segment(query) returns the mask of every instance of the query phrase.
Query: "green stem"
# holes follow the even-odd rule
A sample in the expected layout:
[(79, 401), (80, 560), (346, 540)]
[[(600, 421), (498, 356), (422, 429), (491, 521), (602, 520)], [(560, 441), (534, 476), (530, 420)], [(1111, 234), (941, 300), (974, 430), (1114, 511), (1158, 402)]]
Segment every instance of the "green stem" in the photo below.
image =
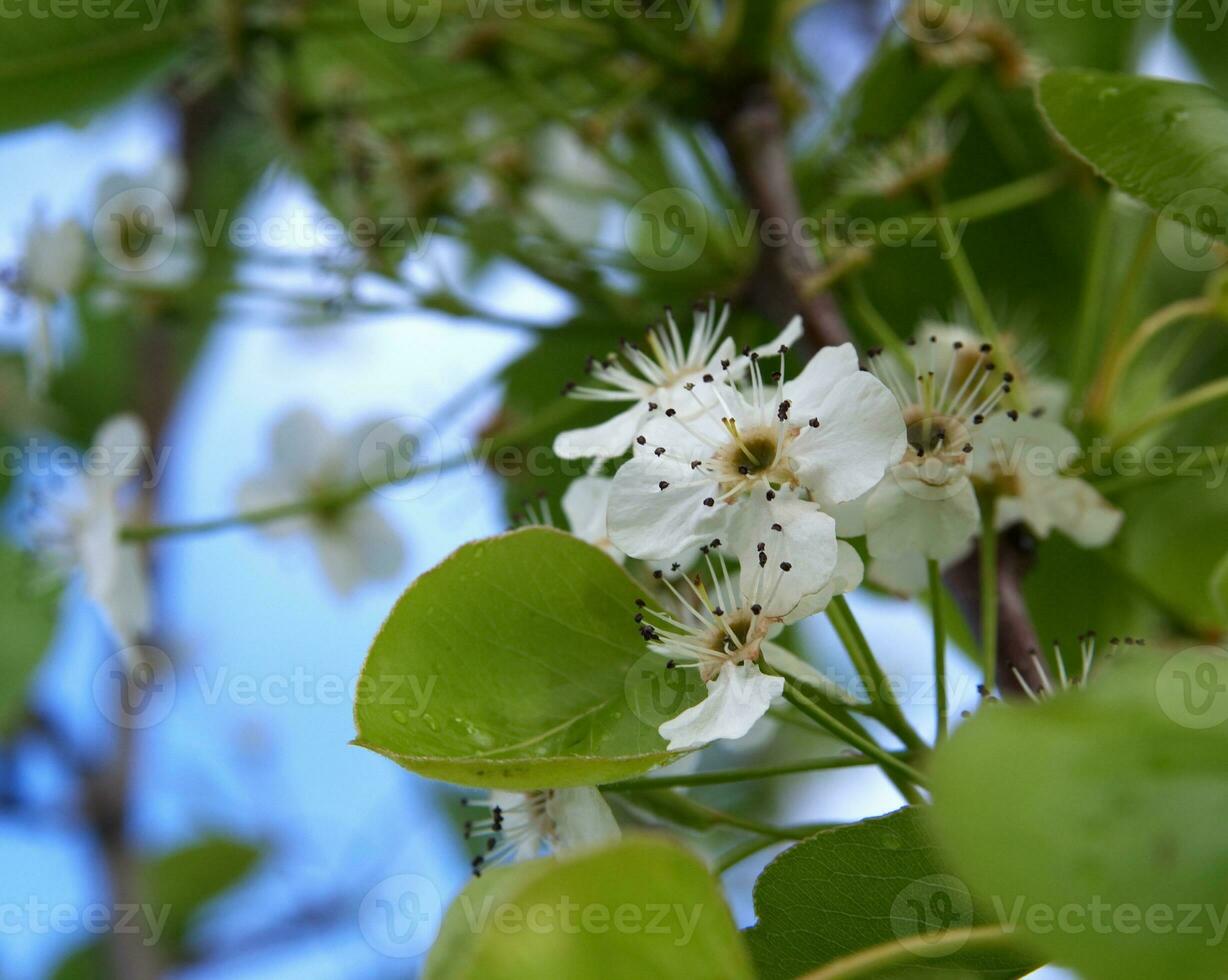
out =
[(1111, 437), (1109, 441), (1114, 445), (1127, 444), (1152, 427), (1168, 421), (1175, 417), (1214, 401), (1228, 396), (1228, 377), (1223, 377), (1191, 390), (1163, 404), (1130, 426)]
[[(991, 189), (946, 203), (944, 211), (948, 221), (978, 221), (1031, 205), (1049, 196), (1066, 184), (1070, 173), (1060, 167), (1012, 181)], [(928, 216), (926, 212), (918, 212), (914, 217)]]
[(954, 279), (981, 333), (989, 340), (996, 341), (1000, 334), (999, 328), (960, 241), (953, 235), (950, 225), (950, 218), (943, 205), (941, 191), (935, 179), (930, 184), (929, 190), (934, 214), (937, 220), (937, 232)]
[(1082, 389), (1088, 375), (1093, 354), (1097, 347), (1101, 308), (1112, 242), (1113, 220), (1113, 193), (1107, 190), (1099, 204), (1093, 232), (1090, 255), (1086, 266), (1075, 336), (1075, 342), (1070, 376), (1076, 391)]
[[(784, 698), (838, 738), (874, 759), (884, 770), (903, 777), (914, 785), (926, 786), (926, 779), (919, 771), (877, 745), (873, 740), (854, 731), (838, 720), (826, 710), (809, 699), (789, 679), (785, 677)], [(761, 658), (760, 667), (765, 673), (782, 676)]]
[[(616, 793), (672, 787), (713, 785), (760, 779), (805, 772), (842, 769), (876, 764), (876, 760), (863, 755), (823, 758), (773, 766), (720, 770), (697, 773), (634, 778), (602, 786), (603, 791)], [(908, 758), (907, 754), (900, 754), (902, 758)]]
[(879, 719), (909, 747), (915, 750), (925, 748), (925, 743), (909, 722), (901, 709), (889, 682), (877, 661), (856, 619), (843, 596), (836, 596), (828, 606), (827, 615), (867, 689), (871, 701), (880, 708)]
[(946, 642), (943, 609), (943, 588), (939, 563), (932, 559), (927, 561), (928, 577), (933, 623), (934, 665), (937, 705), (936, 733), (935, 738), (936, 744), (946, 738), (948, 723), (948, 703), (946, 681)]
[(998, 598), (997, 591), (997, 532), (995, 527), (996, 509), (996, 499), (992, 496), (982, 501), (981, 505), (980, 576), (981, 639), (985, 690), (992, 694), (996, 683)]

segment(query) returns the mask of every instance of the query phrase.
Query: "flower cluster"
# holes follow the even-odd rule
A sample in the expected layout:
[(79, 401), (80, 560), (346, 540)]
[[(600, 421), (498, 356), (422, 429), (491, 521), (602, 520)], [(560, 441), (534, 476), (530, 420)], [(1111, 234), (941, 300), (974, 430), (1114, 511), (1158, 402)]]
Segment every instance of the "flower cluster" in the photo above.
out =
[(699, 309), (689, 342), (671, 314), (638, 345), (625, 342), (619, 355), (590, 361), (591, 386), (568, 385), (570, 397), (634, 403), (605, 424), (560, 434), (554, 448), (562, 457), (593, 457), (595, 465), (624, 456), (612, 479), (589, 475), (570, 494), (586, 504), (572, 531), (618, 555), (648, 563), (655, 571), (657, 602), (642, 601), (634, 617), (646, 643), (674, 669), (697, 669), (708, 696), (659, 726), (670, 750), (687, 752), (719, 739), (740, 739), (762, 717), (798, 670), (815, 671), (770, 641), (783, 627), (824, 610), (833, 597), (856, 588), (864, 578), (861, 556), (846, 539), (864, 537), (873, 581), (904, 594), (925, 588), (927, 562), (952, 563), (970, 552), (983, 525), (983, 507), (992, 504), (996, 528), (1022, 523), (1040, 537), (1058, 529), (1086, 548), (1103, 545), (1115, 534), (1122, 517), (1089, 485), (1052, 467), (1044, 473), (1028, 465), (1037, 444), (1056, 455), (1075, 438), (1043, 412), (1041, 380), (1025, 376), (1026, 361), (957, 327), (931, 326), (896, 352), (869, 350), (864, 368), (852, 344), (821, 349), (794, 378), (786, 378), (788, 345), (798, 334), (796, 320), (767, 348), (736, 350), (723, 332), (730, 315), (711, 304)]

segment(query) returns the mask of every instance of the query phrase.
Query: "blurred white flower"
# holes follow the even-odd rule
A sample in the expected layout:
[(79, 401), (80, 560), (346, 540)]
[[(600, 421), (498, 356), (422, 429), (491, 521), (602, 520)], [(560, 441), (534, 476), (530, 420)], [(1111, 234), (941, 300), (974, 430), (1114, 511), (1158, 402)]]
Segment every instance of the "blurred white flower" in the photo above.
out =
[(150, 442), (144, 426), (135, 416), (122, 415), (105, 422), (98, 432), (88, 456), (90, 467), (49, 499), (34, 531), (34, 540), (44, 562), (64, 578), (79, 567), (88, 597), (96, 603), (115, 640), (123, 647), (135, 645), (151, 626), (151, 606), (144, 560), (139, 546), (122, 542), (120, 532), (132, 515), (137, 500), (130, 485), (139, 475)]
[(1064, 463), (1078, 459), (1080, 445), (1072, 433), (1056, 423), (1041, 418), (1023, 417), (1012, 423), (1003, 415), (988, 420), (975, 436), (973, 480), (998, 496), (995, 523), (999, 530), (1021, 521), (1042, 540), (1056, 529), (1084, 548), (1102, 547), (1114, 537), (1123, 522), (1124, 514), (1109, 504), (1090, 484), (1080, 478), (1063, 475)]
[(607, 530), (607, 512), (612, 479), (595, 475), (588, 475), (571, 482), (564, 494), (561, 503), (571, 533), (583, 540), (600, 548), (621, 564), (626, 557), (610, 541)]
[(487, 851), (473, 859), (472, 865), (475, 875), (490, 864), (533, 859), (547, 849), (557, 853), (564, 853), (620, 839), (621, 832), (613, 815), (596, 787), (583, 787), (538, 790), (525, 793), (494, 790), (486, 798), (461, 801), (466, 805), (489, 810), (489, 817), (465, 822), (465, 838), (485, 838)]
[(374, 472), (379, 460), (367, 458), (377, 451), (367, 437), (374, 427), (364, 424), (347, 433), (334, 432), (315, 411), (300, 408), (285, 415), (272, 430), (270, 468), (244, 482), (238, 493), (239, 508), (244, 512), (259, 511), (309, 499), (319, 500), (320, 505), (298, 518), (270, 521), (259, 525), (261, 532), (272, 539), (305, 532), (311, 540), (330, 584), (342, 595), (349, 595), (365, 580), (393, 579), (404, 563), (404, 548), (394, 528), (370, 501), (370, 486), (365, 475)]
[(768, 353), (792, 342), (801, 334), (801, 318), (795, 318), (771, 343), (736, 357), (732, 339), (723, 336), (730, 312), (727, 306), (718, 315), (713, 301), (705, 308), (697, 308), (690, 341), (685, 343), (671, 311), (667, 311), (665, 324), (650, 329), (646, 338), (647, 353), (638, 345), (624, 342), (618, 355), (611, 354), (603, 360), (591, 359), (587, 369), (596, 385), (568, 385), (564, 392), (571, 397), (583, 400), (633, 403), (630, 407), (597, 426), (561, 432), (554, 442), (554, 452), (562, 459), (615, 458), (626, 452), (643, 423), (659, 406), (673, 407), (687, 418), (696, 412), (696, 405), (687, 395), (688, 389), (719, 376), (730, 383), (742, 378), (750, 367), (750, 353)]
[[(186, 183), (186, 174), (180, 161), (165, 157), (149, 171), (139, 175), (125, 173), (111, 174), (100, 183), (92, 232), (95, 245), (104, 261), (104, 270), (117, 287), (130, 286), (145, 289), (174, 289), (186, 285), (197, 273), (200, 263), (194, 229), (176, 213)], [(112, 290), (104, 291), (99, 301), (104, 305), (118, 305), (122, 299)]]
[(44, 391), (51, 373), (59, 365), (60, 355), (52, 330), (51, 315), (53, 308), (62, 298), (75, 292), (84, 279), (86, 270), (86, 244), (84, 231), (76, 221), (67, 219), (55, 225), (46, 224), (37, 216), (26, 234), (15, 286), (18, 292), (33, 301), (35, 321), (28, 342), (26, 356), (28, 383), (31, 390), (37, 393)]

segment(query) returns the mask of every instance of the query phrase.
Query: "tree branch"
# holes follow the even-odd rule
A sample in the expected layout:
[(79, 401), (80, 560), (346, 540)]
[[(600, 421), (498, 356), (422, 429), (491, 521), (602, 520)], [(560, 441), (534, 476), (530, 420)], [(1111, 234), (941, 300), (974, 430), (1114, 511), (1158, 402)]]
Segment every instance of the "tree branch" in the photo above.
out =
[[(1033, 546), (1020, 527), (1002, 533), (999, 537), (998, 560), (998, 629), (997, 676), (999, 689), (1004, 696), (1021, 696), (1025, 693), (1016, 676), (1016, 670), (1032, 690), (1039, 690), (1043, 687), (1033, 655), (1039, 648), (1039, 641), (1028, 611), (1022, 588), (1023, 579), (1033, 563)], [(974, 633), (980, 634), (979, 548), (943, 574), (947, 585)]]
[(733, 106), (718, 117), (717, 129), (755, 221), (760, 244), (757, 266), (745, 287), (745, 298), (768, 318), (779, 323), (800, 312), (809, 344), (815, 349), (850, 341), (849, 330), (830, 292), (811, 293), (806, 284), (821, 268), (817, 256), (799, 237), (803, 215), (793, 175), (792, 162), (782, 109), (767, 80), (758, 80), (739, 88)]

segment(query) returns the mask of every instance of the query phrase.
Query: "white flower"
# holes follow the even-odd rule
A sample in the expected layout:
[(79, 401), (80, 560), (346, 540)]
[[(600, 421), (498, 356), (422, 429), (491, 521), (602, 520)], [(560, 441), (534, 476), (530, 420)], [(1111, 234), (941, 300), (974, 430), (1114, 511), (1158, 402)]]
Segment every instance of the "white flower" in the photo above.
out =
[(139, 475), (141, 455), (148, 447), (148, 436), (142, 423), (131, 414), (113, 418), (102, 425), (86, 458), (102, 464), (93, 466), (49, 503), (49, 512), (35, 530), (35, 539), (44, 559), (63, 576), (80, 567), (87, 595), (95, 602), (115, 639), (124, 647), (135, 645), (151, 626), (151, 603), (142, 554), (138, 547), (121, 541), (120, 532), (131, 515), (133, 499), (125, 494), (132, 479)]
[[(891, 560), (918, 554), (927, 559), (947, 562), (966, 550), (979, 526), (979, 507), (971, 479), (974, 432), (987, 420), (1005, 394), (1010, 393), (1013, 374), (1000, 370), (992, 358), (992, 345), (942, 340), (932, 331), (925, 340), (912, 343), (910, 363), (902, 366), (878, 350), (870, 351), (870, 370), (894, 392), (907, 427), (907, 449), (866, 501), (865, 518), (868, 548), (873, 558)], [(1012, 409), (1007, 417), (1018, 417)]]
[(59, 362), (59, 353), (52, 331), (51, 310), (61, 298), (72, 293), (80, 286), (85, 274), (86, 249), (84, 231), (76, 221), (67, 219), (54, 226), (45, 224), (38, 217), (26, 232), (23, 253), (15, 284), (17, 291), (33, 300), (35, 319), (27, 345), (26, 360), (29, 390), (38, 393), (45, 391), (48, 378)]
[(784, 556), (795, 568), (798, 591), (813, 594), (827, 586), (837, 560), (835, 521), (825, 511), (862, 495), (878, 483), (887, 467), (903, 452), (904, 428), (898, 407), (885, 386), (859, 369), (852, 345), (821, 349), (795, 380), (785, 383), (780, 373), (765, 387), (758, 355), (751, 354), (751, 390), (748, 398), (730, 384), (712, 382), (693, 387), (684, 393), (703, 409), (688, 419), (672, 406), (656, 409), (637, 440), (635, 455), (614, 476), (607, 525), (614, 544), (633, 558), (658, 559), (685, 552), (715, 537), (725, 537), (739, 553), (772, 531), (782, 533)]
[[(349, 595), (365, 580), (387, 580), (393, 578), (404, 563), (404, 548), (394, 528), (369, 501), (364, 474), (373, 472), (368, 455), (378, 451), (367, 437), (373, 428), (365, 424), (348, 433), (334, 433), (316, 413), (303, 408), (289, 413), (275, 426), (271, 437), (272, 465), (267, 472), (249, 479), (239, 490), (239, 506), (242, 511), (257, 511), (311, 498), (337, 497), (337, 503), (316, 508), (303, 521), (281, 520), (261, 524), (261, 531), (271, 537), (305, 531), (309, 534), (330, 584), (342, 595)], [(352, 499), (340, 499), (352, 492)]]
[[(592, 427), (561, 432), (555, 439), (554, 452), (562, 459), (615, 458), (626, 452), (647, 416), (659, 405), (675, 404), (689, 412), (693, 407), (681, 398), (686, 387), (721, 374), (735, 380), (747, 372), (749, 357), (735, 357), (733, 341), (722, 336), (730, 313), (727, 306), (717, 315), (714, 301), (704, 309), (697, 309), (690, 344), (685, 344), (671, 311), (667, 311), (666, 323), (649, 330), (646, 337), (647, 352), (638, 345), (623, 342), (619, 356), (611, 354), (604, 360), (591, 359), (588, 370), (596, 385), (567, 385), (566, 394), (577, 399), (616, 402), (632, 402), (631, 406), (605, 422)], [(769, 352), (801, 335), (801, 318), (795, 318), (774, 341), (756, 350)]]
[(1075, 436), (1057, 423), (1027, 416), (1012, 423), (1006, 416), (997, 416), (987, 421), (974, 438), (975, 451), (974, 480), (998, 497), (995, 524), (1000, 529), (1022, 522), (1042, 540), (1055, 528), (1084, 548), (1102, 547), (1116, 534), (1123, 520), (1123, 513), (1109, 504), (1090, 484), (1076, 477), (1062, 475), (1064, 462), (1076, 460), (1080, 446)]
[[(164, 158), (142, 176), (123, 173), (111, 174), (100, 183), (97, 193), (97, 211), (93, 226), (93, 238), (111, 279), (141, 288), (171, 289), (183, 286), (195, 276), (200, 263), (189, 223), (178, 219), (176, 209), (187, 183), (183, 165), (173, 158)], [(120, 298), (104, 292), (99, 301), (114, 306)]]
[(718, 739), (736, 739), (746, 735), (784, 689), (784, 677), (764, 674), (757, 665), (766, 652), (774, 665), (797, 679), (831, 691), (835, 686), (806, 663), (769, 642), (783, 626), (822, 610), (834, 594), (854, 589), (861, 579), (861, 563), (851, 546), (841, 542), (839, 561), (827, 593), (821, 597), (806, 591), (791, 562), (780, 559), (781, 534), (774, 536), (739, 555), (741, 568), (736, 583), (725, 561), (719, 540), (702, 549), (710, 574), (711, 590), (699, 578), (683, 580), (690, 593), (689, 598), (659, 573), (655, 573), (686, 612), (681, 617), (651, 608), (641, 601), (636, 619), (651, 650), (666, 657), (670, 669), (696, 668), (708, 691), (704, 700), (658, 727), (672, 752), (694, 749)]
[(613, 815), (596, 787), (582, 787), (538, 790), (525, 793), (494, 790), (484, 799), (462, 801), (464, 805), (480, 807), (491, 811), (488, 818), (465, 822), (465, 838), (485, 838), (487, 853), (474, 858), (472, 864), (476, 876), (484, 866), (506, 860), (517, 861), (535, 858), (547, 849), (560, 854), (619, 839), (622, 834)]
[(19, 284), (23, 293), (49, 303), (74, 292), (81, 283), (85, 273), (86, 251), (85, 233), (79, 223), (71, 219), (67, 219), (54, 226), (45, 224), (37, 217), (26, 233), (19, 274)]

